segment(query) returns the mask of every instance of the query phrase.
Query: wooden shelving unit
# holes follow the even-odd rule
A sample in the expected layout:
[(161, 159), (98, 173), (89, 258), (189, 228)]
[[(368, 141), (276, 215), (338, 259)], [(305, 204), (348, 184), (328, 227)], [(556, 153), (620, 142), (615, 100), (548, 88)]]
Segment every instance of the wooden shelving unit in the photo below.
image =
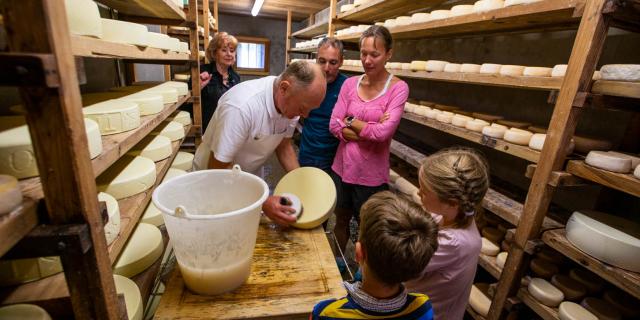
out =
[(300, 30), (292, 33), (291, 36), (294, 37), (302, 39), (310, 39), (317, 36), (327, 33), (329, 24), (328, 22), (324, 22), (322, 23), (314, 24)]
[(593, 167), (580, 160), (569, 160), (566, 170), (569, 173), (579, 177), (605, 186), (622, 191), (640, 198), (640, 180), (632, 175), (634, 174), (624, 174), (611, 172)]
[(336, 19), (343, 21), (347, 21), (357, 23), (369, 23), (372, 21), (383, 21), (389, 18), (393, 18), (397, 16), (402, 15), (415, 10), (430, 8), (446, 2), (442, 0), (419, 0), (415, 1), (397, 0), (372, 0), (349, 11), (338, 14)]
[(599, 80), (594, 82), (592, 89), (592, 93), (606, 95), (631, 98), (640, 99), (640, 83), (634, 82), (608, 81), (606, 80)]
[(520, 288), (516, 296), (521, 299), (527, 306), (539, 315), (542, 319), (547, 320), (559, 320), (559, 314), (557, 308), (552, 308), (545, 305), (539, 302), (528, 292), (527, 288)]
[[(24, 102), (34, 150), (38, 157), (39, 177), (21, 180), (20, 184), (24, 197), (23, 207), (0, 219), (0, 256), (11, 258), (25, 258), (45, 256), (60, 256), (66, 272), (22, 285), (0, 289), (0, 304), (27, 302), (38, 304), (59, 318), (74, 318), (119, 319), (124, 313), (124, 305), (120, 303), (116, 294), (112, 274), (112, 265), (122, 251), (150, 200), (153, 188), (134, 196), (118, 201), (121, 215), (121, 227), (119, 237), (107, 247), (103, 229), (103, 218), (99, 210), (95, 177), (102, 173), (168, 117), (183, 103), (191, 100), (194, 104), (194, 127), (198, 126), (200, 107), (199, 91), (180, 97), (177, 103), (168, 105), (158, 114), (141, 117), (141, 124), (138, 128), (124, 133), (102, 137), (103, 151), (97, 158), (90, 160), (84, 126), (77, 72), (68, 72), (76, 69), (75, 58), (80, 57), (119, 59), (136, 63), (177, 64), (190, 64), (192, 74), (199, 74), (198, 53), (195, 49), (191, 55), (105, 41), (93, 38), (70, 35), (65, 18), (64, 0), (37, 0), (27, 7), (16, 0), (7, 0), (1, 6), (5, 25), (17, 32), (8, 32), (9, 58), (0, 61), (18, 66), (39, 59), (44, 67), (36, 68), (29, 79), (17, 79), (12, 85), (18, 86), (23, 96), (31, 97)], [(103, 4), (118, 11), (118, 16), (126, 20), (163, 25), (186, 25), (189, 29), (190, 48), (198, 47), (197, 16), (193, 13), (188, 16), (170, 0), (138, 0), (130, 1), (98, 0)], [(182, 141), (174, 141), (172, 157), (156, 163), (157, 176), (155, 186), (161, 182), (179, 149)], [(156, 276), (158, 268), (152, 268), (137, 280), (146, 289)], [(26, 26), (21, 16), (33, 16), (42, 17)], [(42, 207), (36, 204), (41, 201), (46, 204), (46, 212), (35, 212)], [(194, 89), (199, 87), (199, 77), (192, 77)], [(39, 222), (38, 216), (48, 215), (48, 219)], [(192, 7), (197, 9), (196, 0), (190, 0)], [(57, 78), (50, 82), (52, 73)], [(184, 130), (191, 131), (191, 125)]]

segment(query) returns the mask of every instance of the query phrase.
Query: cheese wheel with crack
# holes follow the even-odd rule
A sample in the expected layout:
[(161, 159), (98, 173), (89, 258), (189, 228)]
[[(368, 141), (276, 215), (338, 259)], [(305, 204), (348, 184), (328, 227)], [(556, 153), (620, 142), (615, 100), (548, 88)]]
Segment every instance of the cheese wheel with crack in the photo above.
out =
[(481, 66), (477, 64), (472, 64), (466, 63), (461, 65), (460, 72), (465, 73), (479, 73), (481, 68)]
[(450, 10), (435, 10), (430, 12), (430, 20), (439, 20), (449, 18), (451, 14)]
[(622, 318), (621, 314), (607, 302), (601, 299), (593, 297), (587, 297), (582, 300), (581, 305), (582, 306), (596, 316), (600, 320), (621, 320)]
[(150, 159), (138, 156), (125, 155), (99, 176), (97, 177), (96, 182), (100, 191), (108, 193), (119, 200), (145, 191), (153, 187), (156, 179), (156, 167), (154, 162)]
[(482, 12), (503, 8), (504, 6), (504, 1), (502, 0), (481, 0), (474, 3), (474, 9), (473, 7), (474, 12)]
[(415, 60), (411, 62), (411, 70), (414, 71), (425, 71), (427, 63), (427, 61), (426, 61)]
[(595, 295), (602, 291), (605, 284), (604, 280), (595, 274), (583, 268), (575, 268), (570, 270), (569, 276), (573, 279), (583, 284), (587, 289), (589, 295)]
[(158, 136), (150, 135), (144, 138), (135, 146), (127, 153), (134, 156), (140, 156), (148, 158), (155, 162), (163, 160), (170, 157), (173, 151), (172, 146), (171, 140), (164, 136), (156, 135)]
[(116, 261), (113, 270), (114, 273), (125, 277), (130, 278), (142, 272), (148, 268), (161, 257), (163, 250), (163, 242), (162, 235), (159, 229), (152, 225), (144, 223), (139, 223), (135, 230), (128, 241), (126, 246)]
[(491, 305), (491, 301), (475, 284), (471, 286), (471, 291), (469, 299), (469, 304), (471, 308), (483, 317), (487, 317)]
[(515, 144), (521, 145), (528, 146), (529, 143), (533, 134), (534, 133), (528, 132), (517, 131), (515, 130), (510, 129), (505, 132), (504, 136), (504, 140)]
[(417, 24), (427, 22), (431, 20), (430, 15), (429, 13), (419, 12), (421, 13), (416, 13), (411, 16), (411, 23), (413, 24)]
[(456, 5), (451, 8), (450, 12), (450, 16), (455, 17), (453, 16), (458, 16), (465, 15), (473, 13), (474, 6), (472, 5)]
[(493, 138), (501, 139), (504, 138), (504, 135), (507, 130), (503, 128), (494, 127), (490, 126), (487, 126), (483, 128), (482, 133), (484, 135)]
[(614, 154), (608, 152), (598, 151), (590, 151), (585, 160), (585, 163), (591, 166), (608, 171), (619, 173), (628, 173), (631, 171), (631, 167), (632, 161), (628, 158), (618, 156)]
[(482, 241), (481, 252), (482, 253), (489, 256), (495, 256), (500, 252), (500, 248), (495, 244), (486, 238), (482, 237)]
[(537, 77), (550, 77), (552, 72), (552, 68), (540, 67), (525, 67), (523, 74), (524, 76)]
[(564, 295), (566, 300), (571, 301), (580, 301), (587, 295), (587, 290), (585, 286), (579, 282), (573, 279), (566, 275), (558, 274), (554, 274), (551, 279), (551, 283), (557, 288), (562, 291)]
[(537, 278), (532, 278), (527, 288), (530, 294), (537, 300), (541, 303), (547, 306), (552, 307), (556, 307), (562, 302), (564, 298), (564, 294), (545, 279)]
[(486, 63), (481, 65), (480, 72), (482, 74), (499, 74), (500, 70), (502, 66), (503, 65), (499, 64)]
[(525, 67), (524, 66), (514, 65), (503, 65), (500, 69), (499, 75), (509, 76), (523, 76), (524, 71)]
[(440, 72), (444, 71), (444, 67), (449, 63), (446, 61), (432, 60), (428, 60), (425, 65), (425, 70), (427, 71), (436, 72)]
[(613, 64), (609, 65), (604, 65), (600, 70), (602, 79), (605, 80), (621, 81), (640, 82), (640, 64)]
[(559, 306), (558, 311), (558, 315), (560, 320), (598, 320), (598, 318), (592, 313), (580, 305), (576, 303), (568, 301), (563, 301)]
[(460, 72), (461, 68), (461, 64), (449, 63), (447, 64), (446, 64), (444, 68), (444, 72)]

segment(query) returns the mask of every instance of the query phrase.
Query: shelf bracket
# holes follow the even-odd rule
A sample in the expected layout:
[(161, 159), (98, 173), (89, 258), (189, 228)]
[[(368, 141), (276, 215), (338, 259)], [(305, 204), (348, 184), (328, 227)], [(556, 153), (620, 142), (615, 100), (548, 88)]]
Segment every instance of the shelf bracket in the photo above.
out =
[[(50, 88), (56, 88), (60, 86), (60, 80), (56, 64), (55, 57), (51, 54), (29, 53), (0, 53), (0, 85), (5, 86), (44, 86)], [(86, 83), (86, 76), (84, 70), (83, 60), (77, 57), (76, 60), (78, 79), (80, 83)]]
[[(580, 187), (589, 185), (587, 182), (580, 178), (573, 175), (573, 174), (563, 171), (552, 171), (551, 177), (549, 181), (549, 185), (556, 187)], [(525, 175), (527, 178), (532, 179), (536, 169), (538, 165), (534, 164), (528, 164)]]
[[(10, 250), (2, 257), (9, 259), (18, 259), (48, 256), (61, 256), (70, 250), (76, 250), (82, 254), (87, 253), (92, 246), (92, 243), (88, 224), (73, 224), (71, 225), (41, 225), (36, 227)], [(55, 242), (55, 245), (50, 245)]]

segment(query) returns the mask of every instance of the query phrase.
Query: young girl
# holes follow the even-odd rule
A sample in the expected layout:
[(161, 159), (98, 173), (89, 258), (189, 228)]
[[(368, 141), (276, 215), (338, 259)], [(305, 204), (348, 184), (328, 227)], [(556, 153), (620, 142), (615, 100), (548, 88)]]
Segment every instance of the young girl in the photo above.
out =
[(438, 239), (439, 247), (420, 278), (405, 283), (408, 290), (427, 294), (431, 299), (436, 319), (458, 320), (463, 318), (474, 278), (481, 246), (481, 238), (474, 221), (474, 216), (489, 186), (489, 174), (487, 162), (481, 155), (470, 149), (448, 149), (436, 153), (426, 158), (419, 169), (420, 197), (424, 208), (439, 221), (440, 228)]

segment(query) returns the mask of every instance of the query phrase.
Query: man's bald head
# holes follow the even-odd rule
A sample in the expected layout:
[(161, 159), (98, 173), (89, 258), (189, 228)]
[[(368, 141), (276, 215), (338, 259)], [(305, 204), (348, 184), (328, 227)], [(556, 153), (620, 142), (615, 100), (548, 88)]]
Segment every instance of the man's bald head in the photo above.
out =
[(326, 81), (324, 73), (319, 65), (312, 62), (304, 61), (297, 61), (290, 64), (278, 78), (277, 82), (276, 103), (282, 113), (289, 118), (297, 116), (307, 116), (311, 110), (318, 107), (324, 98), (326, 91)]

